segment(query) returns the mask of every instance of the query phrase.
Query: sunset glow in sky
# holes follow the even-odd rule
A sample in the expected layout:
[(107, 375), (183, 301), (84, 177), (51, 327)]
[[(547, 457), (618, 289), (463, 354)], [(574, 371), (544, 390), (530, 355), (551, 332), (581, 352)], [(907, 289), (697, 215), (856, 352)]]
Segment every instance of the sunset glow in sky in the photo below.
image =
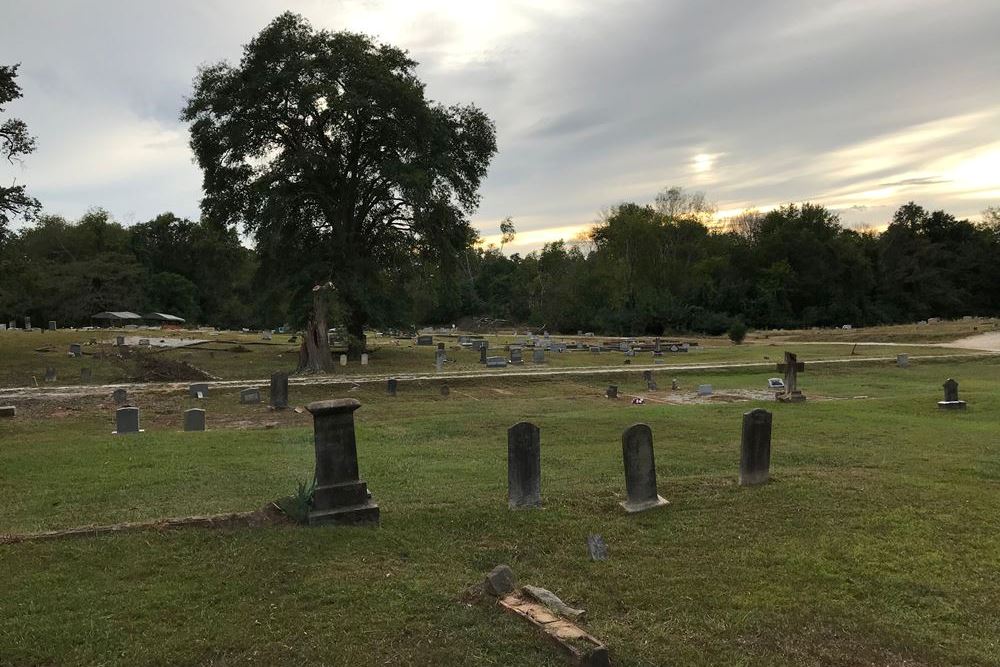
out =
[(6, 0), (0, 10), (0, 63), (22, 63), (20, 80), (25, 96), (7, 109), (27, 122), (40, 148), (21, 165), (0, 167), (0, 179), (25, 183), (48, 211), (73, 218), (98, 205), (126, 224), (167, 212), (197, 217), (201, 175), (193, 163), (186, 130), (178, 116), (199, 64), (239, 58), (241, 46), (285, 8), (300, 12), (317, 27), (362, 31), (411, 51), (430, 98), (446, 103), (475, 102), (496, 121), (499, 146), (474, 221), (485, 241), (499, 243), (499, 222), (511, 215), (519, 232), (511, 251), (524, 251), (585, 231), (606, 208), (623, 201), (651, 202), (661, 188), (676, 185), (704, 191), (726, 216), (752, 206), (763, 210), (787, 202), (814, 201), (838, 210), (847, 226), (883, 227), (896, 207), (908, 201), (974, 218), (987, 206), (1000, 204), (1000, 1), (846, 0), (818, 3), (766, 0), (751, 3), (596, 0), (592, 2), (454, 1), (267, 2), (260, 0), (184, 0), (162, 3), (130, 1)]

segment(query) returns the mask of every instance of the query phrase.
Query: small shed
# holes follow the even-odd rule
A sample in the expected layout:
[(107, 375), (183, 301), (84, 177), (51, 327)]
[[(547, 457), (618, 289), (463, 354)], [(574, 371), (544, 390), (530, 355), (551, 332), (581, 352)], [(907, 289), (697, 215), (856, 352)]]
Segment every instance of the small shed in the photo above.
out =
[(144, 318), (148, 324), (156, 326), (157, 325), (164, 327), (179, 327), (184, 324), (187, 320), (171, 314), (155, 312), (145, 314)]
[(128, 324), (138, 324), (142, 322), (142, 317), (135, 313), (128, 311), (105, 311), (92, 316), (91, 319), (98, 326), (107, 327), (122, 326)]

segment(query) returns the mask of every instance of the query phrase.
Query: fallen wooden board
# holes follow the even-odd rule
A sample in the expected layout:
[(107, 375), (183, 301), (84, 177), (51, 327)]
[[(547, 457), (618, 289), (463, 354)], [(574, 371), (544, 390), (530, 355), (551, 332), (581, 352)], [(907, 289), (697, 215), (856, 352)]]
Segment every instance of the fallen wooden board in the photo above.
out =
[(581, 667), (610, 667), (610, 659), (607, 647), (600, 641), (573, 623), (554, 614), (542, 604), (524, 596), (517, 591), (497, 600), (498, 604), (506, 610), (522, 617), (544, 632), (548, 638), (567, 652), (573, 665)]

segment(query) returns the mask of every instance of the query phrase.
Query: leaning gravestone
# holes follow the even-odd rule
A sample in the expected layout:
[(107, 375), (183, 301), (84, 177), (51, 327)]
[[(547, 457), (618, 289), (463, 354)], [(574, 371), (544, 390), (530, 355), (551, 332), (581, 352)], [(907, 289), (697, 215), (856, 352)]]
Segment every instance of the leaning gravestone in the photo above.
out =
[(206, 431), (206, 427), (205, 410), (198, 408), (192, 408), (184, 411), (184, 432)]
[(540, 431), (538, 427), (528, 422), (521, 422), (508, 429), (508, 504), (511, 509), (541, 506), (540, 483)]
[(623, 457), (626, 481), (627, 499), (619, 504), (629, 513), (639, 512), (669, 504), (665, 499), (658, 495), (651, 429), (648, 425), (639, 423), (629, 427), (624, 432), (622, 438)]
[(208, 383), (197, 383), (189, 386), (189, 397), (202, 399), (207, 397), (208, 393)]
[(261, 402), (260, 390), (256, 388), (248, 388), (240, 390), (240, 404), (256, 404)]
[(283, 372), (276, 372), (271, 375), (270, 384), (269, 403), (271, 407), (278, 409), (283, 409), (288, 407), (288, 374)]
[(57, 380), (57, 375), (55, 369), (51, 367), (47, 367), (45, 373), (44, 380), (47, 382), (53, 382)]
[(387, 379), (387, 394), (390, 396), (396, 396), (397, 390), (397, 386), (398, 382), (395, 378)]
[(308, 519), (310, 524), (365, 523), (378, 522), (380, 514), (378, 505), (373, 502), (365, 481), (359, 479), (359, 472), (353, 413), (361, 406), (360, 401), (348, 398), (311, 403), (307, 407), (314, 419), (315, 471), (315, 489), (312, 506)]
[(127, 391), (123, 388), (119, 388), (114, 390), (112, 396), (114, 403), (118, 406), (124, 405), (127, 401)]
[(772, 414), (766, 410), (759, 408), (743, 414), (739, 479), (739, 485), (755, 485), (769, 481), (769, 473), (772, 423)]
[(139, 407), (123, 407), (116, 410), (116, 431), (113, 433), (119, 435), (124, 434), (141, 432), (139, 425)]
[(944, 392), (944, 400), (938, 402), (938, 407), (942, 409), (949, 409), (953, 410), (966, 408), (966, 402), (959, 399), (959, 395), (958, 390), (959, 386), (958, 382), (950, 378), (943, 384)]

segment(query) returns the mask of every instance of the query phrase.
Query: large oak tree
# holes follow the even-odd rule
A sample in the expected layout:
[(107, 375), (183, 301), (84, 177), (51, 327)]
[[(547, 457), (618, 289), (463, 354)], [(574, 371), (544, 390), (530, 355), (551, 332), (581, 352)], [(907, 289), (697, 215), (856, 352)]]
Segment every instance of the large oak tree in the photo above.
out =
[[(7, 225), (12, 218), (19, 217), (31, 218), (41, 209), (38, 200), (28, 195), (24, 186), (15, 182), (8, 186), (0, 185), (0, 247), (2, 247), (7, 234)], [(26, 124), (18, 118), (9, 118), (0, 123), (0, 156), (12, 165), (20, 161), (22, 157), (34, 151), (36, 146), (35, 139), (28, 132)], [(18, 65), (8, 66), (0, 65), (0, 112), (4, 111), (4, 105), (23, 96), (16, 81)]]
[[(200, 69), (182, 118), (190, 123), (191, 144), (204, 175), (203, 211), (208, 218), (243, 227), (255, 237), (260, 257), (297, 286), (303, 300), (319, 285), (328, 285), (351, 337), (352, 352), (359, 352), (365, 326), (374, 315), (391, 310), (403, 276), (413, 264), (440, 261), (446, 264), (477, 238), (466, 217), (479, 205), (478, 188), (496, 148), (494, 124), (474, 105), (446, 106), (429, 101), (415, 72), (416, 63), (398, 48), (376, 43), (364, 35), (316, 30), (300, 16), (284, 12), (247, 44), (239, 65), (220, 63)], [(325, 299), (316, 298), (308, 329), (304, 370), (328, 370), (331, 364), (326, 340)]]

